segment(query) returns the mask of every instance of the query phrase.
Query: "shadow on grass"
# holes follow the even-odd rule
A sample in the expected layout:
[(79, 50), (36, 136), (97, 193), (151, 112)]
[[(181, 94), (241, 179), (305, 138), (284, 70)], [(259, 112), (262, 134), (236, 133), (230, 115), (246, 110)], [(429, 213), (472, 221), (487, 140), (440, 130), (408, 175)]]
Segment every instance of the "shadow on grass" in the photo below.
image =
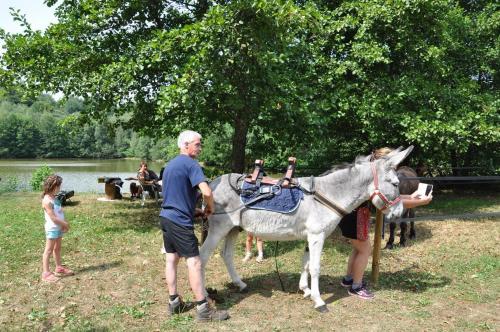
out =
[(123, 264), (123, 261), (119, 260), (121, 261), (115, 261), (108, 263), (103, 263), (101, 264), (88, 266), (80, 269), (75, 272), (81, 273), (96, 271), (105, 271), (119, 266)]
[[(423, 223), (416, 223), (415, 228), (416, 238), (412, 239), (409, 238), (409, 232), (410, 226), (408, 222), (406, 238), (406, 247), (412, 246), (414, 243), (423, 242), (433, 237), (431, 228)], [(399, 248), (403, 251), (405, 247), (400, 246), (400, 227), (398, 226), (395, 231), (394, 244), (394, 248)], [(382, 242), (382, 248), (385, 250), (392, 250), (386, 248), (386, 244), (389, 239), (389, 223), (386, 226), (386, 231), (385, 236)]]
[(159, 229), (157, 221), (153, 222), (149, 221), (134, 221), (128, 220), (123, 222), (123, 224), (118, 226), (110, 226), (104, 227), (103, 232), (116, 233), (123, 232), (130, 229), (140, 233), (146, 233), (153, 229)]
[[(292, 241), (279, 241), (277, 249), (276, 251), (276, 245), (277, 241), (265, 241), (264, 252), (265, 250), (265, 256), (273, 256), (279, 257), (291, 252), (295, 251), (298, 249), (300, 249), (302, 253), (308, 245), (307, 240), (296, 240)], [(323, 254), (325, 254), (325, 248), (330, 247), (334, 247), (336, 251), (342, 254), (349, 255), (352, 250), (352, 246), (346, 238), (342, 237), (340, 230), (336, 229), (325, 241), (323, 250)]]
[(153, 207), (141, 207), (140, 204), (121, 204), (115, 208), (107, 210), (103, 218), (107, 219), (111, 222), (103, 228), (103, 232), (118, 233), (129, 230), (133, 230), (138, 232), (145, 233), (153, 229), (159, 229), (159, 208)]
[(67, 200), (64, 204), (64, 206), (72, 207), (73, 206), (78, 206), (80, 203), (80, 201)]
[[(284, 291), (283, 290), (278, 275), (274, 272), (269, 273), (258, 275), (243, 280), (247, 285), (247, 292), (242, 293), (236, 286), (230, 283), (225, 284), (225, 289), (217, 289), (216, 301), (221, 309), (228, 309), (251, 295), (258, 294), (263, 297), (268, 298), (272, 297), (278, 290), (290, 295), (298, 294), (302, 297), (304, 293), (298, 288), (300, 277), (300, 273), (279, 273), (283, 283)], [(341, 298), (348, 296), (347, 292), (339, 283), (342, 276), (326, 276), (324, 275), (320, 277), (320, 291), (324, 298), (325, 293), (332, 294), (324, 301), (328, 304), (333, 302)], [(304, 301), (309, 301), (313, 307), (313, 303), (309, 298), (305, 298)]]
[[(379, 279), (379, 284), (372, 289), (378, 290), (387, 289), (415, 293), (420, 293), (430, 289), (442, 288), (451, 283), (451, 279), (447, 277), (432, 274), (426, 272), (414, 271), (410, 268), (401, 271), (381, 273)], [(242, 293), (231, 283), (226, 284), (224, 289), (217, 290), (217, 302), (221, 308), (228, 309), (248, 297), (254, 294), (258, 294), (263, 297), (269, 298), (277, 291), (282, 291), (281, 285), (277, 275), (275, 272), (258, 275), (243, 280), (247, 285), (248, 292)], [(342, 298), (349, 296), (346, 289), (339, 284), (343, 275), (331, 276), (322, 275), (319, 281), (320, 291), (325, 302), (329, 304)], [(303, 294), (298, 287), (300, 277), (300, 273), (280, 273), (281, 278), (286, 294)], [(323, 294), (330, 294), (326, 299)], [(311, 301), (308, 297), (305, 301)]]
[(156, 202), (152, 199), (150, 199), (146, 200), (144, 206), (141, 205), (141, 200), (137, 199), (138, 200), (135, 200), (126, 199), (119, 202), (121, 208), (127, 210), (140, 210), (144, 211), (153, 210), (159, 211), (159, 210), (161, 206)]
[(266, 245), (265, 246), (265, 252), (268, 252), (267, 256), (273, 256), (280, 257), (290, 252), (294, 251), (298, 248), (304, 249), (306, 246), (306, 240), (296, 240), (294, 241), (279, 241), (277, 245), (277, 241), (265, 241)]
[(379, 283), (375, 289), (384, 289), (399, 290), (405, 292), (421, 293), (429, 289), (440, 288), (447, 286), (451, 283), (451, 278), (426, 272), (414, 271), (411, 267), (395, 272), (381, 272), (379, 276)]

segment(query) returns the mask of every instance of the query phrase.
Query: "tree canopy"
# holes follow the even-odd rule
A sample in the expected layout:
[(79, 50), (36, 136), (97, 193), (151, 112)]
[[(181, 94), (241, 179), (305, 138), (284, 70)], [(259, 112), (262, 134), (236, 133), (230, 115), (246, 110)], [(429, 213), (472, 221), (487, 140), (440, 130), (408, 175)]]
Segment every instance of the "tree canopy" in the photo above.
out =
[(88, 107), (77, 116), (81, 124), (95, 119), (106, 119), (112, 126), (128, 128), (156, 137), (174, 136), (181, 130), (190, 128), (231, 142), (231, 170), (242, 172), (249, 158), (264, 157), (277, 164), (293, 153), (309, 167), (344, 160), (381, 146), (416, 145), (415, 160), (445, 167), (480, 165), (486, 163), (498, 164), (499, 123), (498, 72), (500, 19), (498, 4), (492, 1), (459, 1), (443, 0), (387, 1), (381, 0), (321, 1), (247, 0), (225, 1), (195, 0), (173, 1), (49, 0), (47, 5), (56, 7), (57, 22), (43, 31), (33, 31), (20, 13), (13, 15), (26, 26), (26, 32), (19, 34), (0, 33), (6, 45), (1, 60), (0, 85), (21, 87), (26, 93), (61, 92), (67, 97), (83, 97)]

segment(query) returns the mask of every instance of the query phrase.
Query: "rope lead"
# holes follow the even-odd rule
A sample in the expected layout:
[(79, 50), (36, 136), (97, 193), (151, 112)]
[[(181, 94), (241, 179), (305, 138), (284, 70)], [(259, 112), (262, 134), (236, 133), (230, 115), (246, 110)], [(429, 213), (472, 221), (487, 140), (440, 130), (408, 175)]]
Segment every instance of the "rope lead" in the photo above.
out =
[(282, 291), (285, 292), (285, 289), (281, 278), (280, 275), (278, 267), (277, 257), (277, 253), (279, 242), (280, 241), (276, 241), (275, 249), (274, 254), (275, 262), (276, 272), (278, 276), (278, 280), (279, 279)]

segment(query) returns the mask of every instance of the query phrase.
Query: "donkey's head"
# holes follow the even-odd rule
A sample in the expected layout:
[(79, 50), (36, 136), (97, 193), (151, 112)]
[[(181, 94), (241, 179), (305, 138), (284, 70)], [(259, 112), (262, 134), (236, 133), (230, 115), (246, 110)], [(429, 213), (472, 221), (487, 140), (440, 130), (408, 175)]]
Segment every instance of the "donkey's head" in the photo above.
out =
[(399, 185), (399, 180), (396, 171), (397, 166), (406, 158), (413, 149), (413, 145), (402, 151), (399, 148), (384, 156), (377, 160), (372, 161), (370, 164), (373, 180), (369, 187), (370, 195), (370, 199), (373, 205), (382, 211), (389, 218), (402, 216), (403, 208), (400, 198)]

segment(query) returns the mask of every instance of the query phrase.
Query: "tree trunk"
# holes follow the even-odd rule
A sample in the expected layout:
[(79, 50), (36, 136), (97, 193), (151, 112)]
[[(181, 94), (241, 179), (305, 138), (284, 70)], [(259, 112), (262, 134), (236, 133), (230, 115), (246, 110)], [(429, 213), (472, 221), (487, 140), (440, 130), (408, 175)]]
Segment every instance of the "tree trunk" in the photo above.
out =
[(201, 20), (206, 13), (207, 13), (210, 8), (210, 4), (208, 0), (199, 0), (195, 5), (194, 7), (193, 14), (195, 17), (197, 21)]
[(245, 170), (245, 150), (247, 141), (248, 125), (248, 119), (240, 113), (234, 120), (234, 132), (232, 142), (232, 147), (231, 168), (232, 172), (239, 173), (243, 173)]

